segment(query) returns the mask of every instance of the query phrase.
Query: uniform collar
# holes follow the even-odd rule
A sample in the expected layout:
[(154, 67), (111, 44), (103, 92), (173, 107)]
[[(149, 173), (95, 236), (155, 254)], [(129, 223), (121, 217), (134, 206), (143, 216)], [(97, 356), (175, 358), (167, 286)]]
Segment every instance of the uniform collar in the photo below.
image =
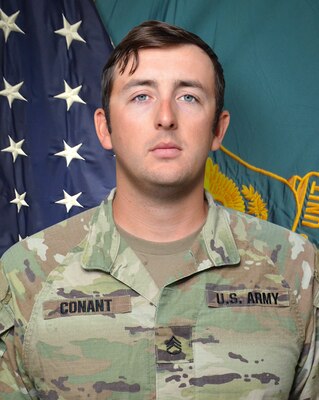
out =
[(220, 206), (216, 206), (211, 195), (207, 192), (204, 192), (209, 205), (208, 217), (204, 226), (201, 232), (201, 237), (203, 241), (208, 255), (213, 265), (217, 267), (229, 265), (237, 265), (240, 261), (240, 256), (231, 230), (230, 225), (229, 217), (224, 208)]
[[(133, 288), (155, 304), (159, 293), (159, 289), (145, 268), (136, 255), (121, 238), (117, 230), (113, 219), (112, 204), (115, 194), (115, 189), (113, 189), (107, 199), (98, 207), (91, 220), (88, 234), (84, 248), (82, 258), (82, 267), (87, 270), (101, 270), (109, 273), (117, 279)], [(215, 205), (211, 196), (206, 192), (206, 196), (209, 206), (208, 216), (206, 222), (190, 250), (190, 252), (196, 260), (197, 269), (194, 273), (213, 267), (218, 267), (230, 265), (237, 265), (240, 261), (240, 257), (229, 224), (228, 215), (223, 208)]]
[(119, 252), (120, 244), (120, 236), (115, 226), (113, 218), (112, 207), (112, 203), (115, 196), (115, 189), (113, 189), (107, 197), (96, 210), (90, 222), (89, 231), (83, 253), (82, 260), (82, 264), (83, 268), (91, 270), (103, 270), (109, 273), (113, 265)]

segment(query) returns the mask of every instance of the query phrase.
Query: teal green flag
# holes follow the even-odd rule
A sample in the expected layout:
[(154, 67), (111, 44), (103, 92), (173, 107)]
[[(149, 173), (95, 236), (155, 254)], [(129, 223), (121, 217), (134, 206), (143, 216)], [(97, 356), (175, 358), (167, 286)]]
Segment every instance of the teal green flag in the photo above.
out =
[[(226, 83), (225, 106), (231, 113), (231, 124), (224, 142), (224, 148), (211, 156), (211, 163), (207, 170), (216, 173), (216, 164), (221, 175), (230, 180), (221, 179), (224, 183), (233, 184), (238, 191), (232, 201), (244, 211), (284, 226), (307, 236), (319, 246), (319, 98), (318, 94), (319, 80), (319, 25), (318, 21), (319, 5), (318, 0), (195, 0), (96, 0), (96, 5), (107, 30), (115, 46), (132, 27), (147, 19), (156, 19), (179, 25), (201, 36), (217, 53), (224, 68)], [(225, 197), (228, 187), (223, 189), (220, 182), (218, 187)], [(211, 186), (219, 200), (225, 202), (224, 198)], [(208, 184), (207, 174), (204, 184)]]
[(288, 180), (268, 171), (250, 165), (223, 147), (219, 151), (211, 154), (207, 161), (204, 186), (214, 197), (216, 201), (228, 207), (256, 216), (261, 219), (268, 220), (309, 237), (312, 241), (318, 244), (319, 212), (319, 172), (310, 172), (303, 177), (293, 176)]

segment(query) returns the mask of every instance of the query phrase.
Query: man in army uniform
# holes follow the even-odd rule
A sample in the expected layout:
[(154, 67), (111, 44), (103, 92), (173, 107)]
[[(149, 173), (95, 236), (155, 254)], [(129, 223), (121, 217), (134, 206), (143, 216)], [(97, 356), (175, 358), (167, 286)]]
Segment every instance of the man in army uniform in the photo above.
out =
[(95, 112), (96, 131), (103, 147), (114, 150), (116, 158), (117, 187), (99, 207), (81, 214), (18, 243), (3, 256), (0, 283), (0, 399), (105, 399), (158, 400), (189, 399), (203, 400), (224, 399), (319, 399), (318, 307), (319, 298), (315, 248), (303, 237), (267, 222), (215, 205), (208, 194), (204, 196), (203, 181), (207, 151), (219, 149), (229, 122), (229, 113), (223, 110), (224, 81), (222, 69), (214, 52), (198, 36), (164, 23), (148, 21), (133, 29), (115, 49), (103, 72), (103, 108)]

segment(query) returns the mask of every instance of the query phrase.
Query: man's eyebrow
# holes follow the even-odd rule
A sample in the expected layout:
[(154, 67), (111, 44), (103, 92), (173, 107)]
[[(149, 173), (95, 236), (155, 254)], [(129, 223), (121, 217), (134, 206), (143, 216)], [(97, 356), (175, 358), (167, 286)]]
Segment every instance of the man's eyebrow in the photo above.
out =
[[(122, 91), (126, 91), (131, 89), (132, 88), (140, 86), (146, 86), (150, 87), (155, 88), (159, 85), (158, 84), (155, 80), (149, 79), (132, 79), (123, 86)], [(205, 91), (205, 88), (200, 81), (196, 80), (176, 80), (174, 84), (175, 88), (180, 88), (184, 87), (195, 88)]]
[(175, 83), (175, 87), (177, 88), (184, 87), (197, 88), (203, 91), (205, 91), (205, 88), (200, 81), (196, 80), (177, 80)]
[(134, 87), (141, 86), (157, 87), (157, 83), (153, 80), (151, 80), (145, 79), (147, 80), (139, 79), (132, 79), (123, 86), (122, 91), (126, 91)]

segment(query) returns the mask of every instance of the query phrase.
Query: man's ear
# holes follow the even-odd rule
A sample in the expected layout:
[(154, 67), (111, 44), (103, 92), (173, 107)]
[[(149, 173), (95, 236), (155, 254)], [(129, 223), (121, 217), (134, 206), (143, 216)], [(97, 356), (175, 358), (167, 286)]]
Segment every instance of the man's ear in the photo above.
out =
[(112, 148), (112, 143), (111, 136), (109, 131), (105, 113), (103, 109), (101, 108), (100, 108), (95, 111), (94, 118), (94, 120), (96, 132), (101, 144), (104, 149), (111, 150)]
[(224, 110), (221, 114), (218, 121), (217, 125), (213, 133), (214, 135), (211, 148), (212, 151), (215, 151), (219, 149), (221, 145), (230, 122), (230, 115), (228, 111)]

